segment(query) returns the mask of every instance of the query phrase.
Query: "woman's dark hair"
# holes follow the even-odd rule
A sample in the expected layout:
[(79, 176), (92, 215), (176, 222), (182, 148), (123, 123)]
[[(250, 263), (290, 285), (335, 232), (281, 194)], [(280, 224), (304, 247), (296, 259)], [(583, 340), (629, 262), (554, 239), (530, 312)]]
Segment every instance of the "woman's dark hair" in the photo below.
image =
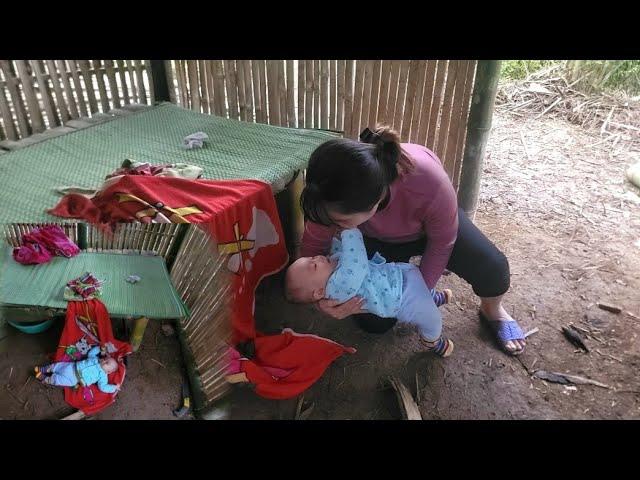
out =
[(388, 190), (388, 186), (398, 177), (397, 165), (401, 152), (398, 133), (388, 127), (379, 125), (372, 131), (366, 128), (360, 136), (361, 142), (349, 139), (332, 139), (322, 144), (311, 154), (306, 173), (306, 185), (301, 196), (301, 205), (306, 219), (318, 224), (329, 225), (333, 224), (326, 210), (327, 203), (342, 214), (349, 214), (369, 211)]

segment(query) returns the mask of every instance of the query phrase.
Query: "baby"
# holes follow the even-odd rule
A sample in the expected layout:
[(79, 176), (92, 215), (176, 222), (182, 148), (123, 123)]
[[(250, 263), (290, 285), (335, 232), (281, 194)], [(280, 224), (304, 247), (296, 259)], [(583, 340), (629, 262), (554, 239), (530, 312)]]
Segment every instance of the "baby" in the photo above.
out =
[(345, 302), (355, 296), (361, 296), (365, 301), (363, 307), (368, 311), (380, 317), (395, 317), (401, 322), (417, 325), (420, 329), (421, 339), (426, 345), (428, 349), (443, 357), (449, 356), (453, 351), (453, 342), (441, 334), (442, 326), (441, 317), (435, 307), (450, 302), (451, 291), (437, 292), (428, 289), (420, 271), (417, 267), (408, 263), (388, 263), (377, 251), (369, 261), (361, 232), (357, 229), (350, 229), (341, 231), (341, 239), (333, 238), (330, 256), (303, 257), (294, 262), (287, 271), (285, 281), (285, 292), (287, 300), (297, 303), (311, 303), (325, 298)]
[(86, 359), (75, 362), (56, 362), (39, 367), (35, 367), (35, 375), (37, 379), (46, 384), (50, 385), (67, 387), (86, 386), (97, 384), (98, 389), (105, 393), (113, 393), (117, 391), (119, 387), (108, 383), (108, 375), (116, 371), (118, 367), (117, 361), (110, 357), (97, 358), (100, 351), (99, 346), (95, 346), (89, 351)]

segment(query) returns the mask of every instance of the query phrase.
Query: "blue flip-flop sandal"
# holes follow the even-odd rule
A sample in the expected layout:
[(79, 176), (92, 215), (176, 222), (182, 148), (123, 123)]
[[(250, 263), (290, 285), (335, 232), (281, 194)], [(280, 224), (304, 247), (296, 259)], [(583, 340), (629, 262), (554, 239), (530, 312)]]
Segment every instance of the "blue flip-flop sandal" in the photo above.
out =
[(521, 340), (525, 340), (524, 333), (516, 321), (494, 320), (490, 320), (479, 310), (479, 315), (481, 322), (485, 324), (492, 332), (496, 341), (504, 352), (510, 355), (519, 355), (524, 352), (525, 348), (523, 348), (516, 350), (509, 350), (506, 346), (507, 341)]

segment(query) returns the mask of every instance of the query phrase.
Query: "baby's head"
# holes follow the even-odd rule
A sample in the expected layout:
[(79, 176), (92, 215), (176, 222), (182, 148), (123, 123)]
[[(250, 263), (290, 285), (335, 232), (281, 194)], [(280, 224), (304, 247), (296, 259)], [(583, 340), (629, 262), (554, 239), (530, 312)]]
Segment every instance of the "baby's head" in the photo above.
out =
[(324, 298), (326, 291), (326, 285), (338, 262), (330, 260), (327, 256), (316, 256), (314, 257), (302, 257), (295, 261), (287, 270), (285, 280), (285, 294), (288, 301), (296, 303), (311, 303)]
[(105, 357), (101, 359), (100, 358), (100, 362), (101, 368), (106, 372), (104, 373), (110, 374), (114, 372), (118, 369), (118, 365), (116, 360), (111, 357)]

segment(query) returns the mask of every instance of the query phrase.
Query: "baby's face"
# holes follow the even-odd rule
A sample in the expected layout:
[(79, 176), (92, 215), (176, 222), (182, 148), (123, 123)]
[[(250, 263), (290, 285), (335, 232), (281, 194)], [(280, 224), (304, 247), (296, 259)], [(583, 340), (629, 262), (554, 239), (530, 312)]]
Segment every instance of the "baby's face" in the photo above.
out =
[(117, 363), (115, 359), (108, 357), (100, 360), (100, 364), (102, 368), (107, 374), (111, 374), (117, 370)]
[(287, 273), (289, 282), (298, 287), (302, 287), (309, 292), (309, 296), (314, 300), (318, 300), (324, 297), (326, 285), (335, 268), (337, 261), (331, 261), (327, 256), (317, 256), (313, 257), (302, 257), (295, 261), (289, 268)]

